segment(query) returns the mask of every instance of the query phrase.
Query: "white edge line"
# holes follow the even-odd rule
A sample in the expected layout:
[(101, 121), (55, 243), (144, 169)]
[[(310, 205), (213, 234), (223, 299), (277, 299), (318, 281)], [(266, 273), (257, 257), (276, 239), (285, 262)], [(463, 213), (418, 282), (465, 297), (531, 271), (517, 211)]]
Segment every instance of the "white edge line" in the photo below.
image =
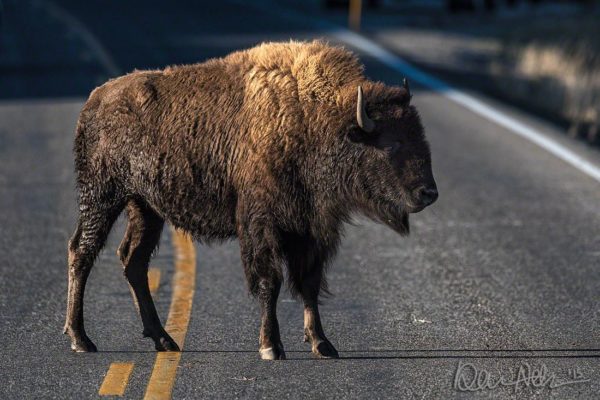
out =
[(481, 101), (420, 70), (374, 42), (360, 35), (345, 29), (339, 29), (332, 32), (336, 38), (360, 50), (391, 68), (403, 74), (422, 85), (442, 95), (450, 100), (491, 121), (528, 140), (579, 170), (600, 183), (600, 168), (542, 133), (495, 109)]
[[(345, 29), (334, 30), (333, 35), (342, 41), (370, 55), (389, 67), (405, 75), (422, 85), (440, 94), (454, 102), (528, 140), (579, 170), (600, 183), (600, 168), (538, 131), (497, 110), (479, 100), (420, 70), (374, 42), (360, 35)], [(97, 56), (102, 65), (111, 76), (120, 75), (120, 71), (113, 59), (91, 32), (78, 20), (66, 11), (50, 1), (41, 2), (55, 17), (64, 21), (80, 34)]]
[(419, 69), (373, 41), (363, 36), (324, 19), (314, 18), (305, 15), (301, 17), (288, 9), (276, 6), (266, 6), (262, 4), (252, 2), (248, 3), (241, 0), (229, 0), (230, 3), (248, 6), (306, 24), (307, 19), (311, 21), (314, 27), (325, 30), (340, 41), (360, 50), (384, 64), (437, 93), (481, 116), (505, 128), (509, 131), (528, 140), (587, 175), (600, 183), (600, 168), (594, 164), (542, 133), (497, 110), (477, 99), (451, 86), (445, 82)]
[(121, 75), (121, 71), (114, 60), (98, 39), (75, 17), (71, 14), (53, 2), (48, 0), (35, 2), (39, 5), (45, 8), (49, 14), (66, 24), (74, 31), (78, 33), (82, 39), (88, 46), (96, 56), (97, 59), (108, 74), (112, 77)]

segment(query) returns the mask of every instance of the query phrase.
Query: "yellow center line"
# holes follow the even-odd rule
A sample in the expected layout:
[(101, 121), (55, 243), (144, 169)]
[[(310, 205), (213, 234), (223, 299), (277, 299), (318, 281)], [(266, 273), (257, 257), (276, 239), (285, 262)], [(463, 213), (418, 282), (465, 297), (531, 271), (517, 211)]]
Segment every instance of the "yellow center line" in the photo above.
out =
[(109, 368), (107, 373), (98, 393), (101, 396), (123, 396), (130, 376), (134, 367), (134, 363), (112, 363)]
[[(175, 272), (172, 284), (173, 288), (172, 299), (165, 329), (178, 344), (182, 351), (191, 314), (195, 284), (195, 277), (196, 265), (194, 244), (189, 236), (184, 233), (173, 229), (173, 242), (175, 254)], [(170, 399), (176, 376), (178, 366), (181, 356), (181, 352), (158, 352), (156, 358), (155, 363), (146, 391), (144, 399)]]
[[(134, 363), (126, 363), (112, 363), (99, 390), (98, 394), (101, 396), (122, 396), (127, 386), (129, 378), (134, 366)], [(159, 268), (151, 267), (148, 271), (148, 278), (150, 291), (153, 297), (156, 298), (156, 293), (159, 287), (161, 272)]]
[(155, 267), (151, 267), (148, 271), (148, 278), (149, 288), (152, 295), (154, 298), (160, 284), (161, 271), (160, 269)]

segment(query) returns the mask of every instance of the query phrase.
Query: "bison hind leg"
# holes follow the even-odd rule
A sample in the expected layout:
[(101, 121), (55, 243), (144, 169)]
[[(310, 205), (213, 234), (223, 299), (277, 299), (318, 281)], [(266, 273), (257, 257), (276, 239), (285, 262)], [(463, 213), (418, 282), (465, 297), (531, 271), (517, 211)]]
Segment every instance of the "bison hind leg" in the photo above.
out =
[(125, 276), (128, 282), (137, 308), (142, 319), (144, 330), (144, 336), (152, 338), (158, 351), (179, 351), (179, 347), (164, 329), (161, 323), (150, 292), (147, 273), (150, 259), (159, 242), (164, 224), (164, 220), (153, 210), (141, 200), (130, 200), (127, 206), (128, 223), (125, 235), (118, 251), (118, 255), (124, 267)]
[(72, 350), (79, 352), (96, 352), (96, 347), (87, 335), (84, 328), (83, 305), (85, 287), (91, 269), (98, 254), (105, 244), (108, 235), (116, 219), (122, 210), (123, 204), (103, 205), (91, 204), (81, 201), (80, 212), (77, 228), (68, 245), (68, 280), (67, 309), (64, 333), (70, 336)]

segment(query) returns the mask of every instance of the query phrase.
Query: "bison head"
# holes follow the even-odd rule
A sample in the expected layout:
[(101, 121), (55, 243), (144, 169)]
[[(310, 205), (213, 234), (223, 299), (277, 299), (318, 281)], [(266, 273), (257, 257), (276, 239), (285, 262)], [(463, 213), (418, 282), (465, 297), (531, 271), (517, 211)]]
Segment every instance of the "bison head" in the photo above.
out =
[(418, 113), (414, 106), (410, 105), (410, 92), (406, 79), (402, 87), (387, 87), (381, 84), (370, 84), (372, 102), (368, 104), (359, 85), (356, 106), (356, 118), (347, 133), (356, 164), (353, 169), (354, 183), (353, 195), (361, 211), (370, 217), (388, 225), (401, 234), (409, 234), (408, 214), (419, 212), (436, 201), (438, 194), (432, 172), (430, 151)]

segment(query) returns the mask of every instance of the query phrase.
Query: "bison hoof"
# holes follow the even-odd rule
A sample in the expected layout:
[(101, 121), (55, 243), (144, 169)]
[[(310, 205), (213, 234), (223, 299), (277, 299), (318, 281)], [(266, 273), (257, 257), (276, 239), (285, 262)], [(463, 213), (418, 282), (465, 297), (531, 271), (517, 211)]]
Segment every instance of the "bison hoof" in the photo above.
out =
[(180, 350), (179, 346), (177, 344), (170, 336), (166, 335), (167, 336), (162, 336), (156, 339), (155, 340), (155, 347), (157, 351), (166, 351), (179, 352)]
[(315, 355), (321, 358), (339, 358), (339, 354), (333, 345), (329, 341), (325, 340), (320, 342), (313, 346), (312, 351)]
[(259, 351), (262, 360), (285, 360), (286, 356), (282, 345), (281, 344), (277, 346), (261, 349)]
[(71, 347), (72, 350), (76, 352), (97, 352), (97, 348), (93, 342), (89, 339), (89, 338), (85, 337), (84, 338), (72, 340)]

